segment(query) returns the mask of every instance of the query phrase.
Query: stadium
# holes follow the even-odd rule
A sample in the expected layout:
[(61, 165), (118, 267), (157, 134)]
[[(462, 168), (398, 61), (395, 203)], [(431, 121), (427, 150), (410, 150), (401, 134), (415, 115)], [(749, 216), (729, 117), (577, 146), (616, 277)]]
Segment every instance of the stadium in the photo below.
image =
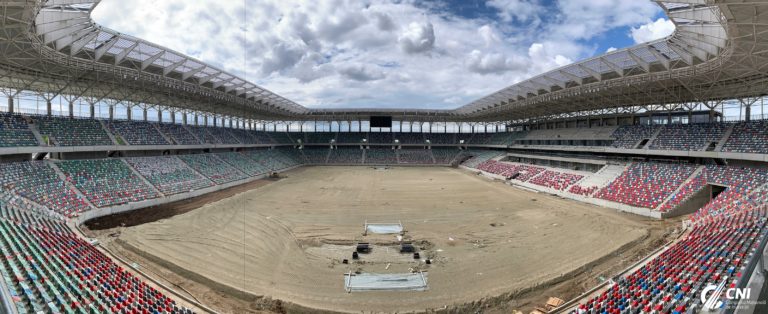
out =
[[(727, 313), (768, 313), (768, 285), (765, 280), (768, 231), (768, 117), (763, 111), (768, 89), (768, 1), (694, 0), (652, 1), (675, 26), (671, 35), (555, 66), (452, 109), (423, 108), (307, 106), (282, 96), (233, 71), (97, 23), (92, 17), (101, 0), (3, 0), (0, 40), (0, 116), (0, 294), (2, 313), (575, 313)], [(362, 80), (377, 79), (377, 73), (363, 73)], [(410, 53), (422, 48), (403, 46)]]

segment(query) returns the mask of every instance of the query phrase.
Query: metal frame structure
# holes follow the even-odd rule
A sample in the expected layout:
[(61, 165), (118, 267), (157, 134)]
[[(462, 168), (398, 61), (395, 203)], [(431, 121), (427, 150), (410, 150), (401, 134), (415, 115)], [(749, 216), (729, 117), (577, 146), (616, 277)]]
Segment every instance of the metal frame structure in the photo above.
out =
[(453, 110), (391, 109), (309, 109), (235, 75), (169, 49), (98, 25), (91, 18), (91, 13), (101, 0), (37, 0), (15, 1), (3, 0), (0, 4), (0, 85), (8, 96), (22, 90), (35, 91), (53, 97), (67, 95), (67, 100), (88, 99), (95, 102), (110, 99), (161, 108), (208, 112), (215, 116), (235, 117), (245, 120), (272, 121), (361, 121), (373, 115), (386, 115), (401, 121), (444, 122), (489, 122), (513, 124), (534, 119), (567, 115), (574, 113), (645, 106), (665, 106), (669, 104), (698, 103), (706, 105), (727, 99), (765, 96), (768, 90), (768, 2), (742, 0), (656, 0), (676, 26), (675, 33), (666, 38), (605, 54), (556, 69), (513, 85)]

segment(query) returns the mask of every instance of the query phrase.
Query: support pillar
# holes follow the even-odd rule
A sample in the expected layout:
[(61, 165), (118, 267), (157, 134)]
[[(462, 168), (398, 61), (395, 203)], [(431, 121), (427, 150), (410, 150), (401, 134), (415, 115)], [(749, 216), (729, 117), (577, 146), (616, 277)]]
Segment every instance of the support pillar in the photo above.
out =
[(90, 118), (93, 119), (95, 118), (95, 104), (91, 103), (90, 105), (89, 103), (89, 108)]
[(7, 101), (8, 107), (8, 112), (10, 113), (14, 113), (15, 111), (14, 104), (14, 100), (12, 96), (9, 96), (8, 99), (8, 103)]
[(163, 122), (162, 110), (158, 109), (157, 112), (158, 118), (158, 122), (161, 123)]
[(50, 99), (47, 99), (46, 102), (46, 113), (48, 117), (52, 116), (52, 104)]
[(110, 121), (114, 119), (114, 107), (113, 105), (109, 105), (108, 112), (109, 119)]
[(751, 120), (751, 109), (752, 105), (750, 104), (745, 106), (745, 121), (748, 122)]
[(69, 113), (69, 117), (72, 118), (74, 117), (74, 103), (71, 101), (69, 101), (68, 108)]
[(144, 122), (148, 121), (148, 112), (146, 108), (144, 108), (143, 111), (143, 120)]
[(175, 111), (171, 111), (170, 114), (171, 118), (171, 122), (174, 124), (176, 124), (176, 113)]
[(127, 107), (127, 119), (130, 121), (132, 121), (132, 109), (131, 107)]
[(199, 125), (198, 116), (196, 113), (194, 116), (194, 125), (197, 126)]

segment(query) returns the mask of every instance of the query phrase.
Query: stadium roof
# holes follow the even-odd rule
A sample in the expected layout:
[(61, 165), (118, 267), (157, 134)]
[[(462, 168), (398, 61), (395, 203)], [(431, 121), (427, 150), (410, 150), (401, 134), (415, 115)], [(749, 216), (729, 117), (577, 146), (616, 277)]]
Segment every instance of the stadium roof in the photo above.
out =
[(108, 99), (189, 109), (260, 120), (358, 120), (373, 115), (392, 115), (395, 119), (418, 121), (509, 121), (583, 111), (634, 106), (699, 102), (765, 95), (768, 90), (768, 3), (736, 0), (717, 1), (703, 0), (656, 1), (676, 25), (674, 34), (666, 38), (616, 51), (568, 65), (515, 84), (453, 110), (395, 109), (309, 109), (235, 75), (169, 49), (98, 25), (91, 18), (91, 12), (101, 0), (28, 0), (24, 1), (2, 1), (3, 17), (0, 44), (0, 86), (42, 92), (52, 95), (65, 94), (93, 101)]

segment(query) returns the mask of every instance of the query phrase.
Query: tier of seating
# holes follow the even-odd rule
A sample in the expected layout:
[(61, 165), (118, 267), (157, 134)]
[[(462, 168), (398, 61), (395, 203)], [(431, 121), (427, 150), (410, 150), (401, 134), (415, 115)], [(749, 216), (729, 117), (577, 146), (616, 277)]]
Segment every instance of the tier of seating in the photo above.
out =
[(722, 138), (727, 128), (727, 124), (717, 123), (711, 123), (707, 124), (677, 124), (665, 125), (654, 141), (651, 144), (649, 148), (659, 150), (673, 150), (696, 151), (704, 150), (712, 142), (718, 143)]
[(398, 163), (397, 156), (395, 150), (387, 147), (381, 148), (375, 146), (365, 151), (365, 163), (368, 164), (385, 164), (385, 165)]
[(229, 133), (235, 138), (237, 142), (244, 144), (259, 144), (254, 136), (254, 134), (250, 131), (242, 129), (228, 129)]
[(200, 140), (191, 133), (185, 126), (178, 124), (159, 123), (158, 126), (161, 131), (167, 136), (177, 145), (197, 145), (201, 144)]
[(39, 125), (39, 130), (42, 135), (49, 137), (56, 146), (87, 146), (114, 145), (108, 134), (99, 121), (90, 119), (78, 119), (55, 117), (38, 117), (36, 120)]
[(189, 125), (185, 127), (198, 139), (205, 144), (222, 144), (222, 140), (213, 135), (209, 130), (214, 128), (212, 128), (201, 126), (189, 126)]
[(11, 301), (17, 313), (192, 313), (189, 309), (179, 306), (175, 302), (118, 265), (92, 245), (69, 232), (61, 222), (54, 222), (60, 227), (50, 228), (35, 224), (22, 223), (0, 216), (0, 251), (4, 257), (0, 268), (3, 278), (11, 296)]
[(168, 141), (163, 136), (154, 125), (147, 122), (115, 120), (106, 122), (105, 123), (113, 135), (121, 137), (128, 145), (169, 145)]
[[(276, 149), (268, 151), (267, 161), (260, 161), (275, 171), (297, 166), (303, 164), (303, 160), (301, 156), (301, 152), (295, 149), (288, 147), (281, 147)], [(271, 161), (275, 163), (275, 167), (270, 166), (272, 165), (265, 163)]]
[(578, 174), (559, 172), (551, 170), (546, 170), (529, 181), (530, 183), (563, 191), (583, 178), (583, 176)]
[(709, 204), (702, 209), (702, 212), (707, 212), (713, 208), (719, 208), (723, 204), (733, 204), (735, 200), (745, 197), (754, 190), (768, 183), (768, 170), (761, 168), (730, 166), (708, 165), (694, 178), (691, 179), (660, 208), (664, 212), (672, 209), (681, 204), (691, 196), (702, 189), (708, 184), (712, 184), (726, 187), (726, 190), (721, 193)]
[(622, 126), (618, 128), (613, 132), (612, 137), (616, 139), (612, 144), (612, 147), (630, 149), (641, 148), (643, 147), (637, 147), (641, 140), (646, 139), (650, 139), (660, 126), (656, 125), (630, 125), (628, 126)]
[(193, 169), (217, 184), (222, 184), (245, 179), (249, 176), (241, 172), (224, 162), (215, 155), (213, 154), (196, 154), (192, 155), (183, 155), (177, 156)]
[(584, 196), (589, 196), (593, 194), (598, 188), (597, 186), (584, 187), (579, 185), (573, 185), (568, 191), (571, 193)]
[(0, 147), (14, 147), (37, 146), (38, 143), (28, 125), (26, 121), (19, 115), (7, 113), (0, 113)]
[(306, 163), (313, 164), (323, 164), (327, 161), (329, 153), (330, 153), (328, 148), (318, 147), (303, 147), (302, 152)]
[(624, 204), (652, 209), (656, 208), (691, 176), (696, 169), (695, 166), (683, 164), (675, 164), (644, 162), (637, 162), (630, 165), (624, 173), (608, 185), (596, 193), (595, 197)]
[(131, 202), (136, 202), (159, 197), (157, 193), (132, 171), (126, 163), (119, 159), (97, 159), (95, 160), (81, 160), (63, 161), (56, 164), (67, 177), (68, 181), (75, 185), (94, 206), (101, 207), (111, 206)]
[(158, 157), (151, 157), (129, 158), (125, 159), (136, 171), (166, 196), (181, 193), (197, 190), (208, 187), (213, 186), (212, 182), (198, 174), (178, 158), (174, 156), (162, 156)]
[(499, 151), (489, 150), (468, 150), (470, 151), (465, 151), (461, 153), (463, 156), (467, 156), (470, 158), (465, 161), (462, 164), (467, 167), (472, 168), (477, 168), (481, 164), (493, 158), (500, 156), (503, 152)]
[(336, 134), (338, 133), (332, 132), (308, 132), (304, 134), (304, 143), (327, 144), (332, 142), (336, 140)]
[(400, 144), (425, 144), (425, 138), (423, 133), (398, 133), (394, 135), (394, 139), (398, 140)]
[[(273, 143), (280, 144), (296, 144), (299, 142), (295, 140), (294, 140), (291, 135), (285, 132), (269, 132), (268, 134), (271, 138)], [(300, 136), (299, 133), (296, 133), (297, 136)]]
[(369, 133), (368, 134), (368, 142), (371, 143), (378, 143), (387, 144), (392, 143), (394, 142), (394, 138), (393, 133), (389, 132), (371, 132)]
[(227, 153), (217, 153), (216, 156), (233, 167), (250, 176), (257, 176), (266, 174), (270, 172), (270, 169), (261, 163), (257, 162), (243, 154), (234, 152), (229, 152)]
[(735, 124), (732, 132), (722, 149), (723, 152), (729, 152), (768, 154), (768, 120), (761, 120), (763, 121), (745, 122)]
[(751, 208), (731, 215), (718, 217), (706, 223), (697, 224), (689, 235), (667, 249), (660, 255), (627, 276), (619, 278), (610, 288), (577, 307), (572, 314), (605, 313), (697, 313), (703, 309), (701, 298), (702, 290), (710, 284), (718, 285), (724, 282), (726, 287), (733, 287), (744, 275), (744, 267), (754, 256), (757, 245), (766, 235), (766, 216), (764, 208)]
[(432, 153), (434, 157), (435, 163), (440, 164), (449, 164), (454, 161), (456, 157), (460, 152), (457, 148), (442, 148), (436, 147), (431, 149)]
[(422, 149), (399, 149), (398, 152), (398, 159), (401, 164), (433, 164), (434, 160), (432, 154), (430, 150)]
[(219, 127), (213, 127), (206, 129), (210, 134), (217, 139), (219, 144), (241, 144), (235, 136), (231, 134), (230, 130), (233, 130), (229, 128)]
[(362, 154), (365, 151), (357, 147), (347, 147), (341, 146), (334, 149), (331, 149), (328, 158), (327, 163), (332, 164), (357, 164), (362, 163)]
[[(456, 134), (452, 133), (424, 133), (425, 140), (432, 144), (457, 144), (458, 142)], [(466, 134), (467, 139), (471, 137), (471, 134)]]
[(66, 216), (71, 217), (91, 208), (78, 194), (69, 187), (46, 162), (40, 161), (34, 161), (31, 162), (0, 163), (0, 186), (4, 190), (22, 197), (26, 198)]
[(353, 132), (339, 132), (337, 135), (336, 142), (339, 143), (362, 143), (366, 141), (368, 137), (367, 133)]

